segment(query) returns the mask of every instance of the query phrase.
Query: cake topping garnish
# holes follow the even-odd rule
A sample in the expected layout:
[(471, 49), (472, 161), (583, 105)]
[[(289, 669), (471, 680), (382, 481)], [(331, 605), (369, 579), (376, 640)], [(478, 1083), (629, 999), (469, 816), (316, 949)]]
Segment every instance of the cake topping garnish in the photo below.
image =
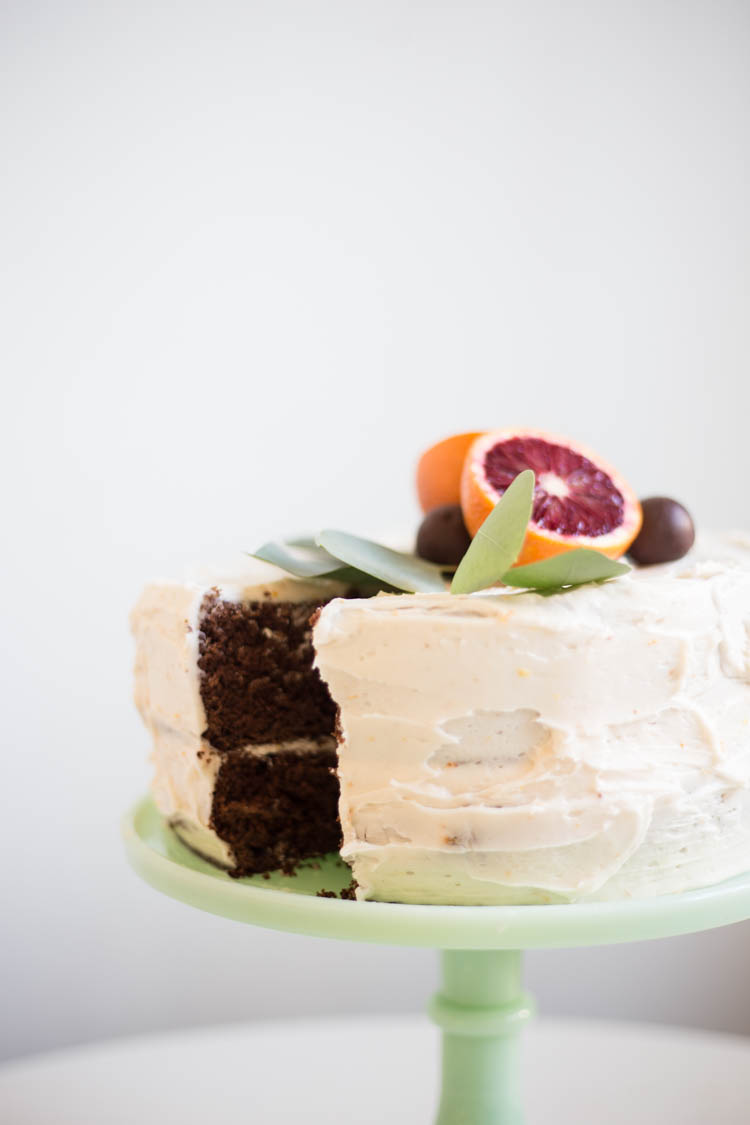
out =
[(399, 552), (380, 544), (342, 531), (324, 530), (315, 539), (297, 538), (293, 540), (268, 542), (253, 552), (252, 556), (275, 565), (300, 578), (324, 577), (344, 582), (361, 589), (363, 593), (374, 593), (379, 590), (411, 592), (445, 592), (446, 584), (440, 567), (413, 555)]
[(497, 583), (549, 593), (590, 582), (599, 582), (625, 574), (630, 568), (607, 557), (599, 551), (586, 548), (569, 549), (540, 561), (522, 565), (515, 565), (524, 547), (535, 500), (535, 473), (530, 470), (525, 470), (513, 479), (494, 508), (480, 526), (452, 581), (451, 592), (457, 594), (472, 593)]
[(521, 565), (541, 560), (573, 548), (589, 547), (615, 559), (623, 555), (639, 531), (641, 523), (641, 508), (635, 493), (625, 480), (597, 454), (570, 439), (558, 437), (536, 430), (510, 428), (483, 434), (468, 449), (462, 470), (461, 501), (465, 523), (470, 534), (475, 535), (517, 474), (530, 469), (536, 475), (532, 511), (524, 543), (518, 561)]
[(372, 541), (340, 531), (324, 530), (318, 536), (318, 544), (338, 559), (367, 576), (374, 578), (393, 587), (409, 592), (443, 592), (446, 588), (440, 567), (410, 554), (404, 554)]
[(678, 560), (684, 556), (693, 545), (695, 538), (695, 530), (692, 518), (684, 506), (671, 498), (663, 497), (652, 497), (642, 501), (643, 521), (641, 530), (629, 549), (629, 555), (639, 565), (650, 565)]
[(540, 431), (516, 428), (457, 434), (431, 446), (420, 458), (417, 469), (417, 493), (425, 515), (417, 535), (416, 554), (408, 554), (342, 531), (327, 530), (312, 538), (266, 543), (253, 554), (301, 578), (330, 577), (357, 587), (364, 594), (381, 590), (434, 593), (447, 591), (446, 571), (456, 566), (449, 592), (456, 594), (474, 593), (498, 584), (550, 594), (587, 583), (599, 583), (628, 573), (629, 566), (617, 560), (629, 549), (634, 561), (644, 564), (680, 559), (695, 541), (692, 520), (681, 504), (665, 498), (650, 498), (642, 507), (629, 484), (599, 456), (575, 442)]
[[(533, 504), (535, 485), (534, 472), (526, 470), (513, 480), (474, 538), (456, 570), (450, 589), (453, 594), (473, 593), (499, 583), (549, 593), (588, 582), (599, 582), (628, 572), (630, 568), (590, 549), (571, 549), (562, 554), (528, 565), (514, 566), (524, 544)], [(381, 590), (430, 593), (445, 593), (447, 586), (442, 566), (341, 531), (325, 530), (314, 539), (298, 539), (267, 543), (253, 553), (255, 557), (274, 564), (301, 578), (324, 577), (347, 582), (366, 593)]]
[(465, 526), (460, 504), (444, 504), (429, 511), (421, 523), (416, 540), (416, 554), (421, 558), (448, 567), (454, 567), (458, 565), (470, 546), (471, 538)]
[(458, 566), (451, 585), (451, 593), (471, 593), (488, 587), (500, 581), (517, 559), (522, 548), (531, 514), (535, 480), (534, 472), (527, 470), (522, 472), (511, 481), (499, 501), (479, 527), (465, 555)]

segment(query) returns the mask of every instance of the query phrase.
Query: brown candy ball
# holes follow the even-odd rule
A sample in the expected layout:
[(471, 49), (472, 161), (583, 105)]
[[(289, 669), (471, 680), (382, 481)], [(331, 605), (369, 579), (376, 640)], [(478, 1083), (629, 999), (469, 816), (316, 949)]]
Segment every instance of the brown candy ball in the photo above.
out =
[(457, 566), (470, 545), (471, 539), (464, 523), (461, 506), (449, 504), (436, 507), (427, 514), (421, 524), (417, 535), (416, 552), (419, 557), (437, 564), (450, 567)]
[(643, 517), (642, 528), (630, 548), (628, 553), (633, 560), (640, 565), (650, 565), (677, 560), (685, 555), (693, 545), (695, 538), (695, 529), (691, 516), (684, 506), (672, 499), (665, 497), (652, 497), (642, 501)]

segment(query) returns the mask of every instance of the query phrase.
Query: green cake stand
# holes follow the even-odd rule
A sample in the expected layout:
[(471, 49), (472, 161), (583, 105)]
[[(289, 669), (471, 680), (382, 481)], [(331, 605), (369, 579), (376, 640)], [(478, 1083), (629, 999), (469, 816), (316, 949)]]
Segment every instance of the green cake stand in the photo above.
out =
[(351, 901), (318, 896), (319, 891), (339, 892), (349, 884), (350, 872), (337, 855), (302, 864), (293, 878), (279, 873), (234, 880), (183, 846), (148, 798), (138, 803), (124, 819), (123, 832), (128, 858), (138, 875), (158, 890), (193, 907), (245, 923), (318, 937), (440, 949), (443, 961), (443, 984), (430, 1006), (430, 1015), (442, 1030), (442, 1087), (436, 1125), (524, 1125), (519, 1073), (520, 1031), (533, 1012), (533, 1003), (521, 984), (521, 950), (571, 947), (654, 939), (710, 929), (750, 919), (750, 873), (700, 891), (639, 901), (565, 905), (478, 907), (413, 905)]

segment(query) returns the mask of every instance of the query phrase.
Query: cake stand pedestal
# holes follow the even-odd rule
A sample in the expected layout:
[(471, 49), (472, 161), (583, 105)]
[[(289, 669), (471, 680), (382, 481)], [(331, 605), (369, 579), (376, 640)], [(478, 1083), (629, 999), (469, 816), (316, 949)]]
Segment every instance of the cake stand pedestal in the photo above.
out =
[(534, 1009), (521, 984), (521, 951), (525, 949), (573, 947), (660, 938), (718, 927), (750, 918), (750, 874), (698, 891), (642, 901), (544, 906), (467, 907), (358, 902), (317, 896), (318, 890), (339, 891), (349, 883), (349, 870), (336, 855), (301, 865), (294, 878), (277, 873), (234, 880), (184, 847), (147, 797), (124, 818), (123, 833), (129, 861), (138, 874), (157, 890), (194, 907), (249, 924), (314, 936), (443, 950), (443, 983), (429, 1010), (443, 1034), (442, 1089), (436, 1125), (524, 1125), (518, 1061), (520, 1031)]

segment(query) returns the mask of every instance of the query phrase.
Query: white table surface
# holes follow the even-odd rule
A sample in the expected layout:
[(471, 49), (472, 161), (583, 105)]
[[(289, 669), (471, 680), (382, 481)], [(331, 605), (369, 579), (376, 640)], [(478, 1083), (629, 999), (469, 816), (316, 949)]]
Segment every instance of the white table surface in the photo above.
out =
[[(424, 1018), (368, 1018), (227, 1026), (115, 1041), (12, 1062), (0, 1068), (0, 1121), (5, 1125), (204, 1125), (211, 1121), (266, 1125), (335, 1125), (338, 1121), (360, 1125), (429, 1125), (434, 1113), (438, 1082), (439, 1035)], [(750, 1120), (750, 1039), (642, 1025), (538, 1020), (525, 1036), (525, 1086), (529, 1125), (747, 1125)]]

